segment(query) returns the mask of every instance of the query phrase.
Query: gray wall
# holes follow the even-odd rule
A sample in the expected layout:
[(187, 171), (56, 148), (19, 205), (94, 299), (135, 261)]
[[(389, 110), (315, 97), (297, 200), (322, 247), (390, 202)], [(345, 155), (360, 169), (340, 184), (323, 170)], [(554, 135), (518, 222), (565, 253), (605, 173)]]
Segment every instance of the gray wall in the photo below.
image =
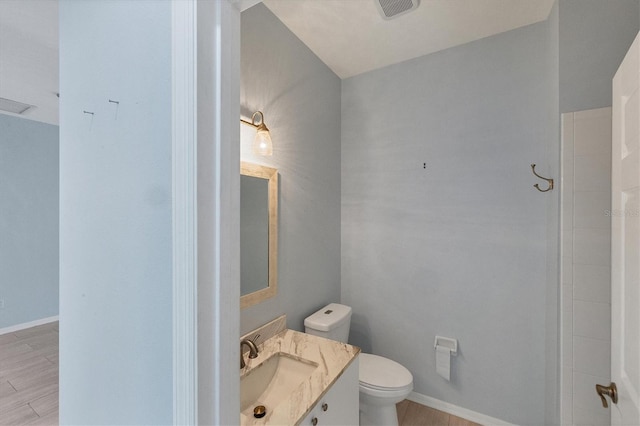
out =
[(611, 106), (611, 81), (629, 47), (637, 34), (640, 10), (638, 0), (559, 0), (560, 26), (560, 113)]
[[(342, 95), (342, 301), (354, 307), (351, 341), (368, 351), (398, 360), (413, 373), (416, 392), (516, 424), (545, 424), (546, 309), (547, 305), (547, 197), (531, 187), (537, 181), (530, 172), (530, 163), (547, 163), (549, 146), (558, 150), (557, 107), (557, 80), (554, 76), (554, 30), (547, 21), (344, 80)], [(433, 344), (435, 334), (459, 339), (459, 355), (453, 360), (452, 382), (446, 382), (436, 374)]]
[[(559, 399), (560, 385), (560, 321), (559, 314), (560, 280), (559, 250), (560, 218), (559, 210), (560, 194), (559, 189), (545, 194), (547, 223), (546, 229), (547, 233), (546, 294), (545, 373), (545, 426), (560, 425), (560, 403)], [(552, 103), (547, 110), (547, 115), (550, 125), (548, 129), (549, 135), (545, 138), (546, 156), (546, 161), (538, 163), (538, 171), (544, 170), (547, 175), (555, 179), (556, 189), (560, 184), (560, 124), (559, 99), (559, 5), (556, 0), (547, 21), (549, 32), (547, 39), (547, 52), (548, 58), (547, 77), (550, 83), (547, 95)]]
[(58, 162), (59, 146), (58, 127), (21, 118), (0, 114), (0, 299), (4, 299), (4, 309), (0, 308), (0, 328), (11, 326), (58, 315), (58, 222), (59, 218), (58, 201)]
[(340, 295), (340, 114), (341, 80), (323, 63), (261, 3), (241, 13), (241, 114), (248, 118), (255, 110), (262, 110), (273, 139), (274, 152), (272, 157), (254, 157), (250, 151), (251, 137), (255, 132), (243, 125), (242, 134), (249, 136), (242, 139), (242, 160), (266, 165), (279, 169), (280, 196), (279, 227), (279, 279), (277, 296), (256, 306), (244, 309), (241, 314), (241, 332), (245, 333), (284, 313), (288, 314), (288, 328), (299, 330), (303, 329), (303, 319), (326, 303), (339, 301)]
[[(83, 2), (64, 0), (60, 2), (60, 246), (60, 424), (171, 424), (173, 420), (172, 334), (171, 87), (171, 4), (162, 0), (138, 2)], [(108, 103), (109, 99), (120, 101), (119, 105)], [(84, 110), (94, 112), (93, 116), (82, 114)]]

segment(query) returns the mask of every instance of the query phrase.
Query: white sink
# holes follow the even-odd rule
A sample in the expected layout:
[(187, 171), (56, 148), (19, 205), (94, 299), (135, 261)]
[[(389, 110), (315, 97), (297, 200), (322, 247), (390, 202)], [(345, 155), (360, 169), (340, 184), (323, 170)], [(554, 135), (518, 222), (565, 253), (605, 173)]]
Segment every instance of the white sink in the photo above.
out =
[(314, 362), (296, 358), (282, 352), (277, 352), (242, 376), (240, 384), (241, 408), (242, 414), (252, 418), (254, 406), (261, 405), (266, 407), (267, 415), (281, 401), (287, 399), (295, 389), (313, 373), (319, 365)]

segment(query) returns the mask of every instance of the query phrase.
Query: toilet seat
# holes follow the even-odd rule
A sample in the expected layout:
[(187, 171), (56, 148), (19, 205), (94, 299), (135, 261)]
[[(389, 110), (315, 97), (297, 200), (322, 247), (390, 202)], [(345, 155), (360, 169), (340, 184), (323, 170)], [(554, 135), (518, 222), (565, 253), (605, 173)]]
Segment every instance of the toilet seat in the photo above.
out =
[(361, 391), (369, 391), (404, 392), (413, 388), (413, 377), (409, 370), (400, 364), (392, 360), (377, 355), (362, 353), (360, 355), (359, 379)]
[(397, 403), (404, 399), (410, 394), (413, 389), (413, 385), (411, 384), (406, 387), (400, 388), (391, 388), (377, 389), (369, 387), (360, 383), (359, 388), (359, 393), (362, 400), (363, 395), (367, 395), (371, 397), (377, 398), (378, 401), (383, 400), (396, 400)]

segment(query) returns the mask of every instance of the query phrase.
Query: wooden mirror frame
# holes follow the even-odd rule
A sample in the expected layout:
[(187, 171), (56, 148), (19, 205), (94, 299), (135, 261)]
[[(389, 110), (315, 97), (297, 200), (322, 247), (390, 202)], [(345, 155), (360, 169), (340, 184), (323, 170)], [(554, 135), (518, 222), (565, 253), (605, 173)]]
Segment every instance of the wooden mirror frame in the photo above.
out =
[(241, 162), (241, 175), (249, 176), (268, 180), (268, 199), (269, 221), (268, 229), (269, 239), (268, 246), (269, 244), (268, 268), (269, 272), (268, 283), (268, 287), (259, 290), (245, 295), (241, 295), (240, 302), (241, 309), (257, 304), (276, 295), (277, 291), (278, 241), (278, 173), (277, 169), (269, 167), (246, 162)]

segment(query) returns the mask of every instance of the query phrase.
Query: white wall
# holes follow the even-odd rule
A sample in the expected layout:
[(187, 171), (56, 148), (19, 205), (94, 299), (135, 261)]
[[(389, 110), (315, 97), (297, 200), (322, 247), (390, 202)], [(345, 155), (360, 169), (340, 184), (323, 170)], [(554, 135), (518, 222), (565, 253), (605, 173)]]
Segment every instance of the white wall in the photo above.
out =
[[(547, 196), (531, 187), (538, 182), (531, 173), (530, 163), (546, 163), (552, 149), (559, 150), (557, 119), (549, 112), (557, 109), (557, 80), (553, 29), (547, 21), (344, 80), (342, 98), (342, 301), (354, 307), (351, 341), (364, 349), (399, 361), (413, 373), (416, 392), (516, 424), (545, 424), (545, 395), (547, 283)], [(460, 354), (453, 361), (451, 383), (436, 375), (433, 342), (435, 334), (458, 338)]]
[(255, 156), (251, 152), (251, 143), (256, 131), (245, 125), (241, 126), (242, 160), (277, 168), (279, 173), (279, 236), (278, 295), (255, 306), (241, 310), (241, 334), (245, 333), (286, 312), (290, 329), (302, 330), (304, 318), (327, 303), (340, 301), (340, 114), (341, 80), (322, 62), (261, 3), (241, 13), (241, 89), (240, 98), (241, 114), (248, 119), (257, 109), (264, 112), (266, 123), (271, 132), (274, 148), (272, 157)]
[(599, 398), (595, 392), (595, 383), (608, 385), (610, 381), (611, 275), (610, 253), (611, 225), (610, 220), (611, 198), (611, 107), (599, 109), (562, 114), (562, 270), (562, 316), (563, 320), (562, 337), (562, 378), (563, 424), (585, 425), (589, 424), (606, 425), (610, 423), (609, 410), (602, 408)]
[(162, 1), (124, 2), (113, 1), (85, 2), (62, 0), (60, 4), (60, 298), (60, 424), (170, 424), (173, 418), (172, 363), (171, 63), (171, 3)]

